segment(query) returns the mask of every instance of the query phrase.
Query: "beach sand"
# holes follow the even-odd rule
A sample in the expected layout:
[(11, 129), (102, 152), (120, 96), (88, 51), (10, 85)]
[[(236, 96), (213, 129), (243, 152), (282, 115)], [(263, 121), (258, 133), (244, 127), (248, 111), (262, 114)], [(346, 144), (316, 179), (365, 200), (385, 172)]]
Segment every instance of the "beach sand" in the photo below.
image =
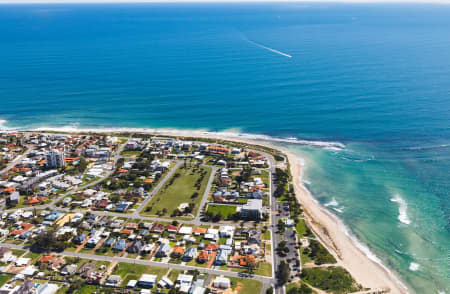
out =
[(368, 287), (372, 289), (390, 289), (390, 293), (408, 293), (406, 287), (385, 267), (381, 264), (370, 259), (362, 249), (358, 247), (356, 243), (344, 230), (344, 226), (338, 218), (329, 212), (319, 204), (305, 187), (302, 180), (303, 174), (303, 170), (302, 161), (297, 157), (291, 153), (287, 153), (290, 163), (291, 171), (294, 181), (294, 187), (297, 198), (303, 207), (306, 220), (312, 230), (324, 245), (336, 258), (339, 264), (348, 270), (358, 283), (364, 287)]

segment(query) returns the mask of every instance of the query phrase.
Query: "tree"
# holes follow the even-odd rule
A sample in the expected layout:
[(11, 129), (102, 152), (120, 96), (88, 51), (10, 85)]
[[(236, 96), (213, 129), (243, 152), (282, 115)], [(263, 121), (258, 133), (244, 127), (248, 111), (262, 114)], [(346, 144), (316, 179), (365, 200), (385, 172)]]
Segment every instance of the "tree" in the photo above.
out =
[(52, 251), (63, 251), (67, 246), (67, 245), (63, 240), (59, 240), (56, 236), (56, 232), (55, 228), (50, 230), (42, 233), (35, 237), (32, 241), (31, 247), (35, 249), (40, 251), (43, 250), (47, 252)]
[(289, 280), (290, 274), (290, 270), (289, 263), (288, 265), (285, 261), (281, 261), (279, 265), (277, 274), (278, 278), (280, 284), (283, 285)]

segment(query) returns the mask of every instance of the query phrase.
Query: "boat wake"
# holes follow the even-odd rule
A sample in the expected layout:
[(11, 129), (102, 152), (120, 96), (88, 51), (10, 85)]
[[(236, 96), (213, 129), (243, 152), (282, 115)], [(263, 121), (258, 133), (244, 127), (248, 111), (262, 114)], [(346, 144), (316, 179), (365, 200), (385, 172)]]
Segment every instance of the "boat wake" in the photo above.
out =
[(247, 38), (245, 38), (246, 41), (260, 48), (265, 49), (269, 51), (285, 57), (292, 58), (292, 55), (288, 54), (278, 50), (274, 49), (270, 47), (265, 46), (261, 44), (251, 40)]
[(395, 197), (390, 199), (390, 201), (397, 203), (399, 207), (399, 213), (398, 220), (403, 223), (407, 225), (409, 225), (411, 222), (407, 214), (407, 205), (406, 201), (402, 198), (401, 198), (399, 194), (395, 194)]

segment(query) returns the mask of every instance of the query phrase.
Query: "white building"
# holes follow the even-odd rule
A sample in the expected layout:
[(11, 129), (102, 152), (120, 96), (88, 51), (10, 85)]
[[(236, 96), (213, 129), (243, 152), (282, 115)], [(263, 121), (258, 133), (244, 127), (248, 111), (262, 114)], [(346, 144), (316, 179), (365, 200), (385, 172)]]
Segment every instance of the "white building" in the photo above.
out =
[(214, 281), (213, 282), (213, 286), (216, 288), (224, 289), (228, 289), (230, 286), (230, 280), (229, 278), (221, 277), (216, 277)]
[(52, 168), (60, 168), (65, 166), (65, 157), (64, 152), (56, 149), (49, 150), (51, 151), (46, 152), (45, 157), (46, 162), (45, 163), (47, 167)]

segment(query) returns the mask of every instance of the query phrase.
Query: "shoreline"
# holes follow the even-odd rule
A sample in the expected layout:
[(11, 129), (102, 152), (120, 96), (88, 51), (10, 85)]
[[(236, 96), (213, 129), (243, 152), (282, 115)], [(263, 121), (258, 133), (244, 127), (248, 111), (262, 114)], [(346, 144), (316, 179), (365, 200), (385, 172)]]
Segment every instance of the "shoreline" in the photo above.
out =
[(291, 172), (293, 179), (296, 196), (303, 208), (306, 220), (311, 229), (324, 245), (337, 259), (337, 264), (348, 270), (355, 280), (364, 287), (369, 287), (373, 289), (382, 289), (389, 288), (391, 293), (397, 293), (406, 294), (410, 293), (408, 289), (394, 273), (376, 256), (349, 232), (343, 221), (320, 204), (303, 184), (303, 170), (304, 160), (281, 146), (277, 146), (273, 143), (287, 143), (312, 146), (327, 149), (342, 149), (346, 147), (340, 142), (333, 142), (298, 140), (294, 138), (275, 138), (264, 135), (229, 132), (211, 132), (204, 130), (154, 129), (126, 128), (103, 129), (51, 128), (46, 127), (32, 130), (13, 130), (27, 132), (43, 132), (48, 131), (58, 133), (106, 133), (111, 134), (126, 133), (146, 133), (161, 136), (181, 136), (234, 141), (247, 144), (259, 145), (277, 150), (287, 155)]

